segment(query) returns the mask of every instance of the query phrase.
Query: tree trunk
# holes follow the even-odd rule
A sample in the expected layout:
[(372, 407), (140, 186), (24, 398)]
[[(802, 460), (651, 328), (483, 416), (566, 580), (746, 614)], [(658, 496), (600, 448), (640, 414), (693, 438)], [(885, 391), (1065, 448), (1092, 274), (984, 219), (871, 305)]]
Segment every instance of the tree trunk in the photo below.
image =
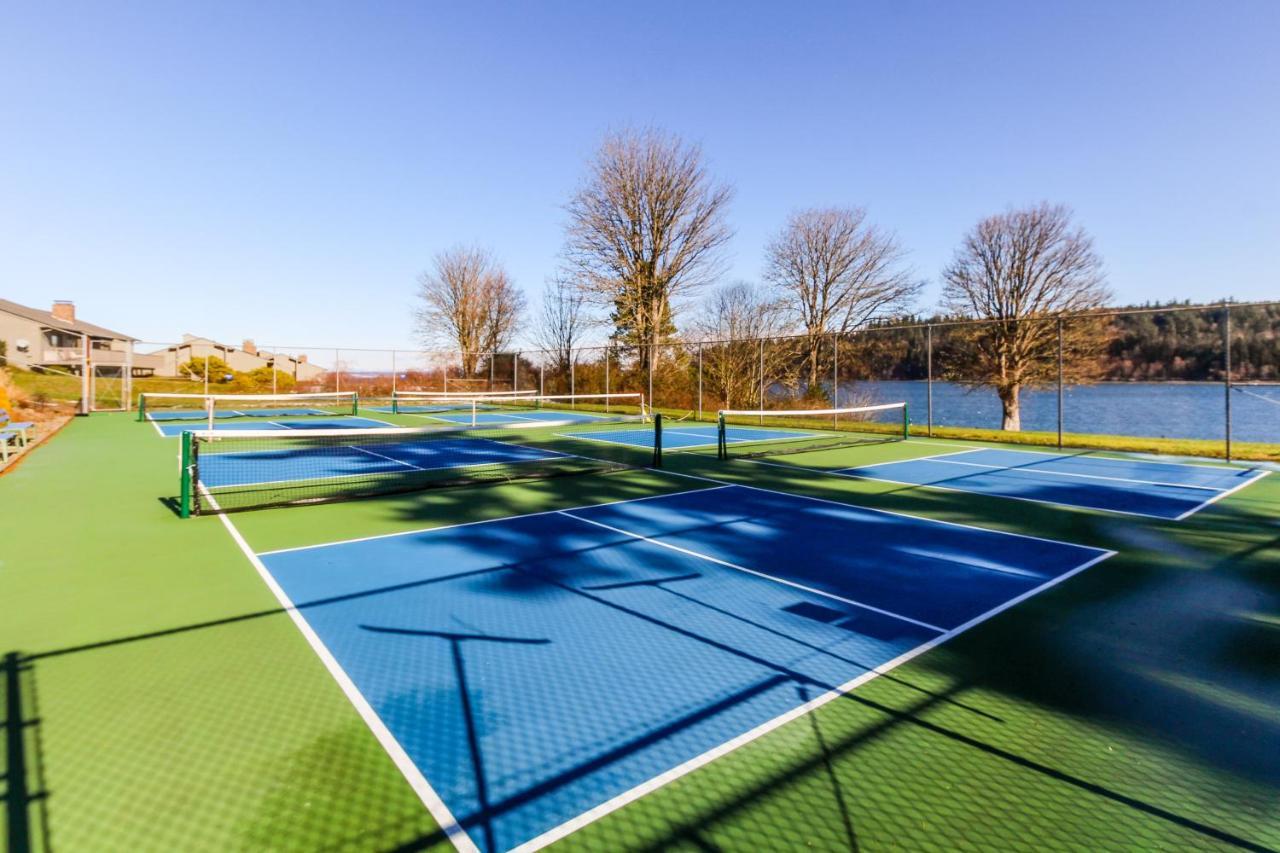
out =
[(820, 356), (821, 338), (816, 336), (811, 336), (809, 344), (809, 380), (808, 387), (810, 396), (815, 394), (818, 386), (819, 378), (819, 362)]
[(997, 392), (1002, 405), (1002, 430), (1009, 431), (1020, 431), (1021, 427), (1020, 418), (1020, 385), (1013, 384), (997, 386)]

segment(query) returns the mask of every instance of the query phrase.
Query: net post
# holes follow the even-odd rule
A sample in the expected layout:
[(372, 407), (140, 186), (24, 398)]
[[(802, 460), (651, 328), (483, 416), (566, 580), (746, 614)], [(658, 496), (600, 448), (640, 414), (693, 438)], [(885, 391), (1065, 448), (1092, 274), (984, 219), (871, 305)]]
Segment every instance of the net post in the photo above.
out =
[(191, 513), (192, 484), (191, 480), (192, 474), (192, 457), (193, 433), (184, 430), (181, 434), (180, 488), (180, 504), (179, 511), (180, 517), (185, 519), (190, 517)]
[(725, 416), (723, 412), (717, 413), (717, 458), (723, 460), (727, 460), (727, 447), (726, 424)]
[(1232, 440), (1231, 381), (1232, 369), (1231, 338), (1231, 305), (1226, 303), (1224, 313), (1224, 438), (1225, 460), (1228, 462), (1232, 461)]
[(357, 416), (359, 412), (359, 396), (358, 392), (353, 392), (351, 411), (351, 416)]
[(663, 434), (662, 417), (661, 413), (656, 413), (654, 419), (654, 443), (652, 467), (660, 470), (663, 466)]
[(1064, 327), (1062, 315), (1057, 318), (1057, 370), (1056, 385), (1057, 419), (1057, 450), (1063, 450), (1064, 411)]
[(926, 328), (926, 380), (927, 394), (926, 401), (927, 427), (926, 434), (931, 438), (933, 434), (933, 327), (930, 323)]
[(910, 429), (909, 404), (904, 401), (903, 408), (903, 419), (902, 436), (903, 440), (909, 439)]
[(140, 393), (138, 396), (138, 401), (137, 406), (138, 416), (137, 418), (138, 422), (144, 422), (146, 418), (145, 415), (145, 393)]

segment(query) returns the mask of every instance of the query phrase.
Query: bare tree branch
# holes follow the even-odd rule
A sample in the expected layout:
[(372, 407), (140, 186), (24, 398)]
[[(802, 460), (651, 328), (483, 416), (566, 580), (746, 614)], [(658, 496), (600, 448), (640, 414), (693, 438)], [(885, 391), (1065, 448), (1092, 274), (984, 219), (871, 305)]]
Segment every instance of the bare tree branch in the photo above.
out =
[(563, 274), (550, 281), (543, 293), (542, 310), (534, 335), (539, 345), (552, 356), (553, 364), (557, 372), (568, 374), (574, 354), (588, 325), (584, 294)]
[(701, 150), (659, 130), (647, 129), (607, 134), (588, 170), (587, 179), (567, 205), (569, 217), (565, 255), (585, 296), (611, 310), (618, 340), (641, 347), (643, 367), (649, 358), (643, 347), (674, 334), (674, 302), (720, 275), (722, 250), (732, 233), (723, 219), (733, 192), (728, 186), (715, 184), (705, 171)]
[(760, 340), (786, 334), (785, 313), (776, 295), (763, 288), (744, 282), (738, 282), (710, 291), (694, 324), (695, 331), (702, 338), (717, 341), (703, 346), (703, 375), (709, 392), (728, 408), (750, 404), (758, 398), (760, 385), (761, 353), (766, 384), (793, 384), (794, 347), (784, 340), (782, 346), (772, 345), (760, 346)]
[[(1020, 430), (1020, 388), (1045, 382), (1056, 371), (1058, 328), (1054, 316), (1097, 308), (1111, 299), (1099, 257), (1094, 250), (1092, 238), (1081, 228), (1072, 228), (1072, 212), (1064, 206), (1042, 203), (1034, 207), (1010, 211), (983, 219), (966, 235), (952, 262), (944, 269), (943, 305), (949, 312), (999, 321), (979, 328), (972, 342), (971, 369), (995, 387), (1003, 406), (1002, 429)], [(1063, 327), (1064, 374), (1077, 381), (1092, 377), (1105, 346), (1107, 337), (1096, 324), (1075, 321)]]
[(819, 380), (822, 336), (831, 333), (843, 333), (905, 309), (923, 286), (899, 266), (905, 254), (895, 239), (867, 223), (865, 211), (855, 208), (806, 209), (790, 216), (786, 224), (766, 249), (765, 279), (780, 288), (787, 295), (786, 307), (797, 319), (808, 339), (809, 383), (815, 386)]
[(525, 307), (525, 299), (501, 265), (490, 252), (479, 248), (457, 246), (435, 256), (432, 271), (420, 275), (418, 295), (423, 304), (415, 314), (416, 330), (422, 342), (428, 346), (446, 344), (458, 347), (464, 372), (469, 376), (476, 372), (481, 355), (501, 350), (510, 343)]

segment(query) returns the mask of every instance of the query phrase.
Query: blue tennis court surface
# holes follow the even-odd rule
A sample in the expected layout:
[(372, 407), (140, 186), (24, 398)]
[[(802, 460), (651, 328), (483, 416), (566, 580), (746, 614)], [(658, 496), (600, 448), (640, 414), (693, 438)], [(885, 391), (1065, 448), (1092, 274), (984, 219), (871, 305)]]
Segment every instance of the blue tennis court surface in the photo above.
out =
[[(326, 418), (314, 417), (299, 421), (287, 420), (265, 420), (258, 418), (252, 421), (240, 421), (227, 423), (215, 421), (214, 427), (215, 431), (245, 431), (268, 430), (272, 431), (365, 428), (388, 428), (396, 425), (385, 421), (354, 416), (330, 416)], [(207, 424), (186, 422), (181, 424), (156, 424), (157, 429), (166, 437), (173, 437), (185, 432), (207, 430)]]
[(844, 469), (841, 474), (908, 484), (929, 486), (1092, 509), (1179, 520), (1264, 476), (1267, 471), (1216, 466), (1012, 450), (978, 449), (936, 456)]
[(721, 486), (699, 491), (262, 554), (261, 563), (351, 683), (348, 690), (394, 754), (408, 756), (401, 766), (448, 829), (452, 818), (482, 851), (550, 841), (567, 822), (604, 803), (616, 807), (658, 786), (657, 776), (677, 768), (684, 773), (712, 759), (708, 751), (758, 736), (806, 707), (836, 695), (984, 617), (1111, 555), (1098, 549), (950, 524), (747, 487)]
[(344, 447), (292, 448), (211, 454), (200, 460), (200, 483), (209, 489), (269, 483), (281, 483), (341, 477), (357, 477), (409, 471), (426, 471), (482, 465), (532, 462), (563, 455), (555, 452), (482, 438), (438, 439), (428, 442), (382, 443), (368, 447), (353, 443)]
[[(663, 445), (665, 450), (675, 450), (699, 447), (715, 447), (717, 440), (717, 426), (713, 424), (683, 424), (679, 422), (666, 421), (663, 430)], [(654, 429), (621, 428), (614, 430), (603, 430), (586, 433), (564, 433), (568, 437), (577, 438), (600, 442), (638, 447), (653, 448)], [(747, 427), (729, 426), (725, 429), (728, 443), (735, 444), (782, 440), (789, 440), (821, 436), (816, 433)]]

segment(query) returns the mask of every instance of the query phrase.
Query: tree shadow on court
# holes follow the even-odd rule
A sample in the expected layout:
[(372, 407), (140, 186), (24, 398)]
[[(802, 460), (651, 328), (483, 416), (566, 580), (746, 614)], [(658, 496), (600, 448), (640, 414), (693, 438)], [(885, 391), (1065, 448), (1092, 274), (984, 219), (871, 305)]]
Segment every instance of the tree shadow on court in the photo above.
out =
[[(1222, 687), (1268, 706), (1277, 674), (1257, 645), (1276, 630), (1262, 615), (1277, 610), (1275, 503), (1244, 498), (1180, 523), (1119, 521), (1109, 516), (1027, 505), (1011, 515), (1007, 501), (910, 487), (868, 488), (802, 474), (751, 472), (742, 479), (752, 485), (1120, 550), (1122, 554), (968, 632), (909, 665), (889, 673), (581, 831), (583, 845), (613, 849), (775, 849), (808, 843), (828, 849), (856, 849), (895, 837), (903, 846), (926, 846), (940, 838), (981, 838), (985, 798), (1031, 813), (1030, 833), (1039, 820), (1121, 848), (1152, 840), (1264, 850), (1280, 846), (1280, 838), (1265, 829), (1267, 803), (1243, 795), (1280, 786), (1276, 728), (1247, 701), (1224, 701)], [(4, 673), (27, 699), (6, 702), (6, 806), (11, 850), (47, 843), (48, 788), (41, 779), (33, 673), (42, 660), (288, 617), (284, 609), (272, 608), (7, 659)], [(384, 783), (334, 772), (328, 797), (354, 815), (345, 835), (316, 836), (300, 816), (266, 815), (250, 837), (265, 842), (286, 826), (317, 846), (416, 850), (448, 845), (443, 831), (424, 831), (412, 814), (389, 814), (378, 802)], [(528, 787), (518, 795), (489, 802), (461, 822), (487, 839), (493, 819), (725, 710), (708, 704)], [(386, 503), (389, 512), (422, 526), (527, 511), (528, 502), (504, 504), (501, 490), (448, 490)], [(592, 478), (539, 485), (538, 502), (571, 506), (655, 494), (651, 481), (624, 488)], [(1149, 780), (1096, 757), (1103, 739), (1182, 756)], [(287, 770), (317, 773), (337, 755), (364, 769), (372, 759), (349, 741), (357, 735), (320, 739)], [(303, 612), (363, 596), (387, 595), (466, 577), (460, 573), (415, 584), (365, 589), (347, 596), (298, 603)], [(781, 672), (761, 690), (789, 684), (802, 702), (836, 686)], [(677, 463), (681, 471), (728, 480), (737, 466), (698, 460)], [(458, 648), (465, 641), (404, 624), (370, 627), (427, 636)], [(681, 577), (664, 578), (663, 595), (679, 594)], [(537, 585), (516, 577), (511, 593), (526, 594)], [(698, 485), (672, 479), (672, 491)], [(1224, 806), (1205, 806), (1195, 790)], [(15, 753), (14, 732), (27, 734)]]

